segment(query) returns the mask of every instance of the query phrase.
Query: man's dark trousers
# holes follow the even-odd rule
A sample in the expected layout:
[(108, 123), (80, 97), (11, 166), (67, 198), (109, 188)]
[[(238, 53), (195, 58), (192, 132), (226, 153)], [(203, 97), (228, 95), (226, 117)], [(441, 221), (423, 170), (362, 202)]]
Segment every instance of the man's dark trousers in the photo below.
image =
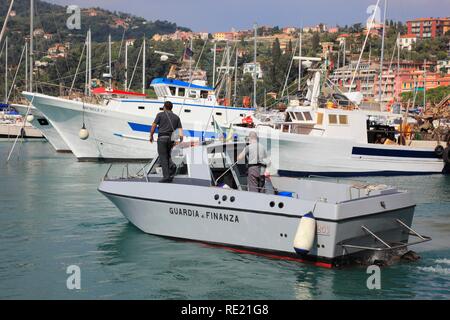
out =
[(157, 146), (160, 164), (162, 169), (163, 175), (164, 180), (172, 178), (171, 175), (171, 168), (173, 172), (173, 169), (176, 167), (171, 158), (171, 151), (174, 143), (171, 141), (171, 137), (169, 136), (161, 136), (163, 137), (158, 137)]

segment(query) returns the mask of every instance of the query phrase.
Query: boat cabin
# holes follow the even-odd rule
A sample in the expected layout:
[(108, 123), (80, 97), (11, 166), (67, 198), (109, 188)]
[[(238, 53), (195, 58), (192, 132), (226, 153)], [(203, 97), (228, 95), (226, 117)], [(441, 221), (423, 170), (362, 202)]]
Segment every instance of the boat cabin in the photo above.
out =
[(195, 100), (197, 105), (200, 102), (204, 102), (200, 104), (216, 104), (216, 99), (215, 92), (214, 88), (186, 82), (174, 79), (162, 78), (156, 78), (150, 83), (159, 99), (182, 100)]

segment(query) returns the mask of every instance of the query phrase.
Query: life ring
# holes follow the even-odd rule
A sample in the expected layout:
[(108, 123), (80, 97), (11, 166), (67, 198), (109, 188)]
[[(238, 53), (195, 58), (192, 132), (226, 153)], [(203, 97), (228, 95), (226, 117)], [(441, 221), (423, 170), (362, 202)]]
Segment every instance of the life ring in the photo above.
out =
[(435, 154), (436, 154), (438, 158), (442, 159), (445, 149), (444, 148), (442, 145), (437, 145), (439, 146), (436, 146), (435, 150)]

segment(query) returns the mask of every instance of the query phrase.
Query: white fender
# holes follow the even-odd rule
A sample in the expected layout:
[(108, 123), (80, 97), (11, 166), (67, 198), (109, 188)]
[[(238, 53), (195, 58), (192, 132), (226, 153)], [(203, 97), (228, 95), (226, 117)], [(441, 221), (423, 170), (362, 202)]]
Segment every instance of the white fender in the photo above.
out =
[(79, 133), (79, 137), (81, 140), (85, 140), (89, 137), (89, 133), (88, 130), (83, 127), (84, 128), (80, 129)]
[(294, 247), (295, 251), (299, 254), (307, 254), (312, 248), (314, 243), (316, 232), (316, 221), (314, 217), (312, 211), (302, 216), (294, 240)]

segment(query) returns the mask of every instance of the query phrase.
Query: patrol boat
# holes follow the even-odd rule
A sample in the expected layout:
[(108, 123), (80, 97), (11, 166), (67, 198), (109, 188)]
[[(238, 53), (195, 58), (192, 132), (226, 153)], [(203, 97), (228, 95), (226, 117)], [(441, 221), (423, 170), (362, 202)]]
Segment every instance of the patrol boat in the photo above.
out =
[(133, 175), (122, 169), (122, 175), (113, 177), (111, 165), (97, 189), (114, 203), (126, 218), (135, 226), (146, 233), (160, 236), (197, 241), (244, 252), (260, 254), (270, 257), (312, 262), (320, 266), (331, 267), (354, 263), (372, 263), (376, 261), (385, 261), (390, 257), (405, 254), (408, 246), (431, 240), (411, 228), (415, 206), (410, 193), (390, 186), (347, 182), (343, 183), (317, 179), (297, 179), (285, 177), (274, 177), (260, 193), (247, 191), (247, 178), (245, 172), (245, 164), (234, 161), (246, 145), (242, 142), (215, 142), (189, 147), (180, 146), (173, 149), (173, 160), (178, 167), (172, 183), (158, 183), (162, 178), (161, 168), (157, 158)]

